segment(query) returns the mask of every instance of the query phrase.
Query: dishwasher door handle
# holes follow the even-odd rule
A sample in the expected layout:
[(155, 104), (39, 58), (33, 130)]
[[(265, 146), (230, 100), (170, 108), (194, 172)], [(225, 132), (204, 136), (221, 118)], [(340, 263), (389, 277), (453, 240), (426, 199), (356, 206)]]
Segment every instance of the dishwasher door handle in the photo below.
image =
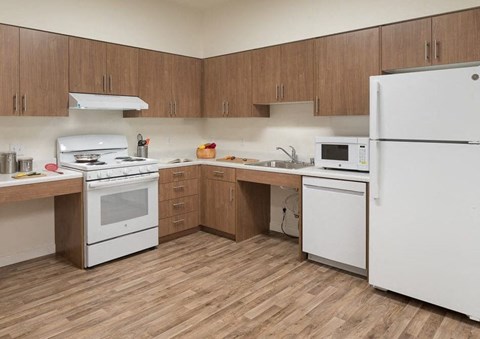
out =
[(349, 194), (360, 196), (361, 196), (365, 195), (365, 191), (360, 191), (345, 189), (336, 188), (330, 187), (320, 186), (308, 184), (303, 184), (304, 188), (331, 192)]

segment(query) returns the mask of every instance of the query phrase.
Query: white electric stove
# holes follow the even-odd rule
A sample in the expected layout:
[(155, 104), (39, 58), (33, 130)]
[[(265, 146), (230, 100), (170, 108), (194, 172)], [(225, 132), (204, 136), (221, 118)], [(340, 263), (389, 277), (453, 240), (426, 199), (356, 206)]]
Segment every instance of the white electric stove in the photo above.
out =
[[(158, 162), (153, 159), (134, 157), (128, 156), (128, 145), (126, 137), (122, 135), (78, 135), (57, 138), (57, 159), (59, 166), (82, 172), (84, 176), (84, 210), (85, 256), (86, 268), (158, 245)], [(74, 154), (101, 154), (100, 158), (94, 162), (76, 162)]]

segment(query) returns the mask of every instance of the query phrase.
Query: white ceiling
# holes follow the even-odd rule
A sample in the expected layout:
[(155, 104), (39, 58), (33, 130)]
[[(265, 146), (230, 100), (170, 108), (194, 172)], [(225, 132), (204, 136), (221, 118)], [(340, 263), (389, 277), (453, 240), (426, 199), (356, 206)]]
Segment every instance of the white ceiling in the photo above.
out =
[(206, 10), (207, 9), (215, 6), (221, 4), (232, 1), (233, 0), (167, 0), (167, 1), (181, 5), (190, 7), (202, 10)]

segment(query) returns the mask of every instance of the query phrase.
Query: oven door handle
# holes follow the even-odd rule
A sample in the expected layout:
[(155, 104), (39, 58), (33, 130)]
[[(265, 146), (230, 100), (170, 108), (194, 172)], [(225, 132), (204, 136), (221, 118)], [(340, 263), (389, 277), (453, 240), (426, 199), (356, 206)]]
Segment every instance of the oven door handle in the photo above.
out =
[(153, 173), (147, 176), (146, 176), (131, 178), (124, 179), (112, 181), (102, 182), (103, 181), (92, 182), (87, 185), (88, 190), (107, 188), (111, 187), (115, 187), (123, 185), (128, 185), (146, 182), (153, 181), (158, 181), (159, 175), (158, 173)]

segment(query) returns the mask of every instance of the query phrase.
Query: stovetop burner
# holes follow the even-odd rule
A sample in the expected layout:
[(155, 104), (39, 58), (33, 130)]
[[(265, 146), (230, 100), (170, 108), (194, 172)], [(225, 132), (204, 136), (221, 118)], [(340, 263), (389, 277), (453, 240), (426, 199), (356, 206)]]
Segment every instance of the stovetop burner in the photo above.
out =
[(99, 161), (95, 161), (97, 162), (93, 162), (83, 163), (88, 166), (101, 165), (105, 165), (106, 163), (107, 162)]
[(135, 158), (127, 156), (123, 157), (116, 157), (115, 160), (121, 160), (123, 162), (133, 162), (146, 161), (146, 159), (144, 158)]

